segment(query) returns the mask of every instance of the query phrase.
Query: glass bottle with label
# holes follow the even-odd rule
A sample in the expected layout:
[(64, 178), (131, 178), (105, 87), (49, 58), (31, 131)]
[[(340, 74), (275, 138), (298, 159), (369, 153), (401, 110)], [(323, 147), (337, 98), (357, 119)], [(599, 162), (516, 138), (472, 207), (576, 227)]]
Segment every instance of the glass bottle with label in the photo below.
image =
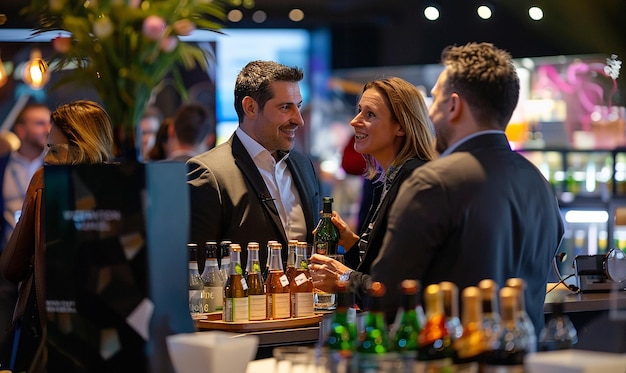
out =
[(527, 312), (525, 306), (525, 299), (524, 290), (526, 285), (524, 280), (521, 278), (509, 278), (506, 282), (506, 286), (513, 288), (517, 290), (517, 300), (518, 312), (517, 314), (520, 319), (520, 324), (523, 332), (527, 338), (527, 350), (530, 354), (536, 352), (537, 346), (537, 337), (533, 322)]
[(284, 273), (281, 254), (282, 246), (279, 242), (271, 244), (270, 248), (269, 267), (270, 271), (265, 283), (267, 306), (267, 313), (268, 319), (284, 319), (290, 317), (290, 303), (289, 281)]
[(455, 372), (460, 373), (478, 373), (483, 355), (487, 349), (487, 340), (483, 330), (482, 303), (481, 290), (476, 286), (469, 286), (462, 290), (462, 317), (463, 332), (460, 338), (459, 338), (452, 343), (455, 351), (454, 362)]
[(243, 274), (241, 263), (241, 248), (239, 244), (233, 243), (230, 246), (230, 274), (224, 288), (223, 320), (229, 322), (239, 322), (248, 321), (248, 302), (247, 295), (248, 286)]
[[(335, 259), (342, 261), (337, 254), (337, 248), (339, 237), (337, 229), (331, 221), (332, 215), (332, 209), (333, 197), (323, 197), (323, 208), (322, 215), (315, 230), (314, 241), (314, 253), (329, 256)], [(321, 310), (334, 310), (336, 305), (335, 294), (328, 293), (315, 289), (315, 308)]]
[(264, 320), (267, 318), (266, 299), (259, 258), (259, 244), (256, 242), (249, 242), (247, 246), (248, 253), (246, 271), (246, 277), (248, 288), (249, 318), (250, 321)]
[(216, 242), (212, 241), (208, 241), (205, 245), (206, 256), (204, 269), (201, 275), (204, 285), (204, 290), (206, 297), (205, 307), (204, 312), (209, 312), (222, 311), (223, 307), (223, 295), (224, 279), (219, 269), (217, 260), (218, 254), (218, 246)]
[(287, 276), (290, 284), (291, 308), (291, 317), (302, 317), (314, 315), (314, 303), (313, 282), (308, 267), (308, 260), (306, 256), (306, 242), (296, 242), (294, 264), (291, 279), (288, 272)]
[(453, 354), (452, 343), (446, 327), (446, 319), (444, 311), (444, 306), (443, 293), (440, 288), (439, 284), (430, 284), (424, 290), (424, 303), (426, 315), (426, 322), (418, 338), (418, 365), (424, 368), (426, 372), (435, 371), (446, 371), (452, 369), (452, 358)]
[(188, 269), (189, 309), (191, 313), (203, 313), (203, 300), (202, 293), (204, 285), (199, 272), (198, 268), (197, 255), (198, 245), (194, 243), (187, 243), (188, 253)]
[(499, 299), (501, 308), (502, 330), (497, 340), (484, 355), (484, 372), (489, 373), (521, 373), (525, 372), (523, 364), (524, 358), (527, 352), (528, 341), (521, 325), (521, 319), (519, 315), (519, 311), (517, 290), (510, 287), (505, 287), (499, 290)]

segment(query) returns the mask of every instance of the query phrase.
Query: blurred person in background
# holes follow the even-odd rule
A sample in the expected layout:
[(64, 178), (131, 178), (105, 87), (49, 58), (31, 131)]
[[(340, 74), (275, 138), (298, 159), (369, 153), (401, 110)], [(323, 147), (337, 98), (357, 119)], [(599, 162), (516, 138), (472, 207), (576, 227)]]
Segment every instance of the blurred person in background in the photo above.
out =
[[(354, 150), (362, 155), (365, 161), (365, 175), (368, 180), (376, 181), (371, 205), (359, 236), (355, 234), (337, 213), (333, 212), (332, 220), (338, 229), (340, 236), (339, 242), (347, 251), (344, 256), (347, 266), (326, 256), (315, 254), (310, 258), (310, 267), (315, 286), (323, 289), (332, 290), (341, 276), (345, 280), (349, 279), (361, 307), (365, 304), (361, 296), (367, 292), (371, 264), (377, 256), (387, 228), (388, 214), (402, 183), (414, 170), (437, 157), (434, 131), (428, 117), (428, 109), (421, 94), (414, 85), (400, 78), (390, 77), (372, 81), (365, 84), (358, 105), (358, 113), (350, 123), (354, 130)], [(352, 271), (348, 266), (355, 264), (357, 271)], [(360, 261), (360, 251), (364, 253)]]
[(180, 106), (175, 114), (172, 122), (168, 128), (168, 137), (167, 148), (169, 153), (165, 160), (186, 162), (190, 158), (214, 147), (216, 140), (216, 121), (215, 117), (206, 106), (198, 103), (188, 103)]
[[(17, 117), (12, 132), (8, 132), (4, 137), (9, 144), (8, 153), (3, 154), (0, 158), (0, 183), (2, 190), (0, 197), (0, 211), (2, 211), (2, 218), (0, 222), (0, 257), (19, 217), (29, 182), (35, 172), (43, 163), (45, 145), (50, 127), (50, 111), (46, 105), (38, 103), (26, 104)], [(11, 324), (13, 312), (17, 299), (17, 288), (15, 284), (9, 281), (0, 272), (0, 369), (5, 369), (9, 358), (8, 354), (12, 342), (4, 332)]]
[(149, 155), (150, 150), (155, 146), (156, 136), (161, 124), (163, 120), (163, 116), (160, 110), (155, 105), (149, 105), (140, 121), (139, 127), (140, 133), (140, 141), (141, 161), (144, 162), (150, 160)]
[[(17, 372), (44, 372), (47, 359), (45, 340), (46, 313), (45, 304), (45, 250), (44, 233), (45, 223), (43, 211), (44, 175), (44, 167), (39, 167), (30, 180), (22, 208), (22, 214), (0, 258), (0, 273), (15, 284), (20, 284), (16, 312), (13, 316), (19, 332), (18, 343), (12, 347), (16, 352), (16, 359), (11, 369)], [(94, 102), (85, 100), (81, 100), (60, 106), (48, 117), (51, 121), (51, 128), (47, 139), (44, 163), (50, 165), (99, 164), (109, 162), (113, 156), (113, 135), (110, 118), (101, 106)]]

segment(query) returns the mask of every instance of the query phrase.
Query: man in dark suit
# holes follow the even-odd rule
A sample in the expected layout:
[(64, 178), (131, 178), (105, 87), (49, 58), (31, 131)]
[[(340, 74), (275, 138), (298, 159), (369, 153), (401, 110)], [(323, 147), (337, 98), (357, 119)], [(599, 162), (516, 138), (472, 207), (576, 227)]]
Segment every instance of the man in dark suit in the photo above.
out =
[(437, 144), (441, 157), (417, 169), (403, 184), (390, 212), (387, 232), (380, 252), (371, 269), (372, 280), (384, 282), (388, 288), (385, 304), (388, 313), (394, 313), (399, 303), (399, 283), (406, 278), (418, 279), (423, 287), (443, 281), (455, 282), (460, 289), (478, 284), (482, 279), (491, 278), (502, 288), (508, 278), (519, 277), (526, 281), (525, 306), (538, 334), (544, 323), (543, 307), (549, 270), (564, 230), (556, 198), (549, 184), (536, 167), (521, 155), (511, 150), (504, 132), (519, 99), (519, 79), (509, 54), (487, 43), (471, 43), (463, 46), (447, 47), (442, 54), (443, 70), (432, 90), (433, 101), (429, 114), (436, 130)]
[[(207, 241), (229, 240), (242, 246), (241, 260), (244, 266), (247, 256), (246, 247), (249, 242), (258, 242), (263, 248), (270, 239), (283, 244), (283, 259), (286, 257), (287, 239), (312, 242), (312, 232), (319, 217), (320, 205), (320, 191), (319, 182), (312, 162), (308, 157), (293, 150), (296, 132), (304, 123), (300, 110), (302, 102), (299, 84), (303, 77), (302, 69), (287, 66), (270, 61), (254, 61), (247, 64), (238, 75), (235, 86), (235, 107), (239, 120), (239, 126), (229, 140), (213, 149), (192, 158), (188, 161), (191, 208), (191, 241), (202, 245)], [(267, 250), (260, 250), (261, 264), (263, 269), (267, 259)]]

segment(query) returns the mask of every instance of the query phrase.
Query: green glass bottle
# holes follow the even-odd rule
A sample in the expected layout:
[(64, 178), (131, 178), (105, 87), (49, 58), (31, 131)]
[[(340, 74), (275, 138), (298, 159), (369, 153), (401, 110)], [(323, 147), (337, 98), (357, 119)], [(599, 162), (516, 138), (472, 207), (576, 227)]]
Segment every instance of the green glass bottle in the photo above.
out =
[(389, 343), (387, 326), (381, 300), (387, 290), (381, 282), (374, 282), (369, 290), (370, 300), (370, 306), (365, 317), (364, 328), (359, 335), (357, 350), (360, 354), (384, 354), (389, 352)]
[(336, 255), (339, 236), (337, 229), (331, 220), (332, 214), (332, 209), (333, 197), (323, 197), (323, 205), (322, 216), (318, 223), (314, 237), (314, 247), (315, 253), (329, 256)]
[(334, 352), (338, 352), (345, 357), (350, 357), (356, 348), (357, 336), (355, 319), (354, 314), (351, 310), (355, 302), (353, 293), (349, 290), (347, 282), (339, 282), (337, 286), (337, 307), (332, 316), (329, 330), (324, 341), (323, 346), (329, 350)]
[[(322, 216), (315, 230), (314, 241), (314, 252), (318, 254), (325, 255), (341, 261), (337, 254), (337, 248), (339, 237), (337, 229), (331, 221), (332, 213), (332, 208), (333, 198), (329, 197), (323, 197), (323, 211)], [(331, 293), (327, 293), (315, 288), (314, 301), (314, 306), (316, 310), (334, 310), (336, 306), (335, 294)]]
[(399, 353), (404, 357), (410, 357), (414, 359), (417, 358), (418, 338), (421, 327), (417, 314), (419, 282), (415, 280), (404, 280), (401, 284), (401, 305), (398, 311), (394, 328), (393, 335), (390, 347), (391, 350)]

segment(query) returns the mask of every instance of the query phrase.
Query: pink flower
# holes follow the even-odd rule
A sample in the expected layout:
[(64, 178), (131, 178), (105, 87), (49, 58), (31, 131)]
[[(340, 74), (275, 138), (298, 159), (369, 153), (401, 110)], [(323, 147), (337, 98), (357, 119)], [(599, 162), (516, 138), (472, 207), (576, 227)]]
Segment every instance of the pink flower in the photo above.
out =
[(188, 19), (182, 19), (173, 23), (173, 28), (177, 35), (179, 35), (186, 36), (191, 34), (195, 29), (196, 28), (194, 23)]
[(170, 36), (161, 40), (160, 45), (160, 47), (162, 51), (167, 53), (171, 52), (175, 50), (178, 44), (178, 38), (174, 36)]
[(143, 34), (149, 39), (156, 41), (162, 38), (165, 30), (166, 24), (163, 18), (155, 15), (152, 15), (147, 17), (144, 21), (142, 29)]
[(71, 37), (61, 36), (63, 35), (59, 34), (60, 35), (52, 39), (52, 43), (54, 50), (60, 53), (67, 53), (70, 49), (71, 47), (72, 41)]

